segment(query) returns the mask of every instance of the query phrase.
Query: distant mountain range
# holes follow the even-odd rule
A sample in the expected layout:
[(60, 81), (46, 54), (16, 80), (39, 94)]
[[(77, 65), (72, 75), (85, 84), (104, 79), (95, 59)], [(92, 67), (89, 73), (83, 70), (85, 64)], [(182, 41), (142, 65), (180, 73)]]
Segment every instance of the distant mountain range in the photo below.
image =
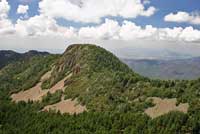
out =
[(150, 59), (122, 59), (123, 62), (129, 65), (130, 69), (131, 68), (138, 73), (144, 76), (151, 77), (149, 78), (164, 79), (195, 79), (200, 77), (200, 57), (196, 57), (194, 58), (170, 60), (166, 60)]
[(10, 50), (0, 50), (0, 69), (6, 65), (14, 61), (21, 60), (19, 59), (29, 58), (33, 56), (40, 55), (47, 55), (50, 53), (46, 52), (40, 52), (33, 50), (31, 50), (25, 53), (18, 53), (14, 51)]
[[(187, 79), (185, 80), (195, 79), (200, 77), (200, 57), (188, 58), (186, 58), (191, 56), (188, 56), (184, 55), (179, 56), (175, 53), (171, 54), (173, 53), (168, 54), (170, 52), (166, 53), (171, 57), (165, 55), (166, 59), (167, 60), (146, 58), (142, 59), (128, 59), (122, 58), (120, 59), (136, 72), (142, 75), (150, 78), (159, 79)], [(7, 64), (11, 63), (15, 61), (21, 60), (35, 56), (40, 55), (49, 55), (49, 53), (47, 52), (40, 52), (35, 50), (31, 50), (27, 52), (23, 53), (19, 53), (11, 50), (0, 50), (0, 69), (7, 65)], [(178, 57), (175, 60), (174, 57)], [(179, 58), (183, 58), (184, 59), (179, 59)]]
[(184, 59), (188, 59), (194, 57), (198, 57), (198, 55), (189, 53), (184, 51), (178, 52), (174, 50), (163, 49), (143, 48), (126, 48), (122, 49), (117, 50), (119, 51), (114, 51), (114, 52), (117, 56), (122, 58), (125, 59), (152, 59), (160, 59), (169, 60)]

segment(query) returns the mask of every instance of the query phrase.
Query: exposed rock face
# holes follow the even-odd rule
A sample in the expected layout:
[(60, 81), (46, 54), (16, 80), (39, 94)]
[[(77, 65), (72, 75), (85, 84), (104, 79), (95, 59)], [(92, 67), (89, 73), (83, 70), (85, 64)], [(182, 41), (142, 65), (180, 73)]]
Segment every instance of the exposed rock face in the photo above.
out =
[(79, 73), (81, 68), (79, 64), (76, 64), (73, 68), (72, 72), (73, 70), (73, 74), (78, 74)]

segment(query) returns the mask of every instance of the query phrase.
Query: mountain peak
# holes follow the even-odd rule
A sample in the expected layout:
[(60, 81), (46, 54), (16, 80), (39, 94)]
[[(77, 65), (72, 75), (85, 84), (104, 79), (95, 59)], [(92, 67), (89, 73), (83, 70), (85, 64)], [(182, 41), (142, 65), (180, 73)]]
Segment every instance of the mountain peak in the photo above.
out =
[[(68, 64), (71, 68), (72, 67), (76, 64), (78, 64), (84, 67), (85, 66), (87, 66), (94, 71), (99, 71), (102, 69), (106, 69), (118, 71), (126, 71), (124, 72), (130, 71), (129, 67), (121, 62), (115, 55), (103, 48), (99, 46), (91, 44), (75, 44), (71, 45), (67, 48), (62, 57), (60, 62), (68, 62)], [(64, 61), (65, 60), (67, 61)]]
[[(105, 49), (95, 45), (89, 44), (73, 44), (68, 47), (63, 54), (57, 61), (52, 69), (50, 78), (43, 82), (42, 87), (44, 89), (49, 89), (61, 80), (65, 80), (65, 97), (74, 99), (77, 98), (81, 103), (86, 104), (90, 108), (94, 108), (97, 110), (101, 111), (101, 108), (106, 108), (111, 107), (104, 101), (109, 101), (108, 95), (112, 92), (117, 92), (121, 93), (123, 88), (124, 90), (127, 85), (127, 87), (139, 80), (143, 81), (144, 78), (133, 72), (127, 65), (123, 63), (114, 55), (110, 52)], [(98, 104), (98, 101), (103, 101), (104, 106)]]

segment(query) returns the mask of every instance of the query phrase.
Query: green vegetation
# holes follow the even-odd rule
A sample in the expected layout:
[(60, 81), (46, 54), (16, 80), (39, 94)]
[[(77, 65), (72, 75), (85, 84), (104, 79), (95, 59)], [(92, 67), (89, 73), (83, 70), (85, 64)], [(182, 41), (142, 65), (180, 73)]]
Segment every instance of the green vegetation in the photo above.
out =
[(40, 56), (38, 55), (42, 56), (49, 55), (49, 53), (47, 52), (40, 52), (33, 50), (30, 51), (25, 53), (19, 53), (9, 50), (0, 50), (0, 69), (1, 69), (5, 66), (9, 64), (17, 61), (22, 60), (28, 59), (34, 56)]
[(47, 56), (35, 56), (28, 58), (24, 60), (20, 60), (16, 62), (10, 64), (0, 70), (0, 100), (1, 100), (6, 97), (8, 97), (8, 93), (9, 94), (20, 91), (21, 90), (25, 90), (34, 86), (40, 79), (42, 75), (50, 69), (54, 61), (58, 56), (49, 55)]
[[(77, 45), (69, 46), (61, 57), (52, 55), (46, 56), (36, 56), (30, 59), (10, 64), (0, 71), (0, 133), (5, 134), (25, 134), (29, 133), (50, 134), (61, 134), (65, 133), (76, 134), (78, 133), (83, 134), (123, 134), (182, 134), (187, 133), (200, 134), (200, 79), (189, 81), (171, 81), (151, 80), (135, 73), (112, 54), (99, 47), (91, 45)], [(14, 92), (27, 89), (35, 85), (43, 74), (53, 68), (52, 75), (47, 81), (43, 82), (43, 88), (49, 88), (72, 72), (73, 75), (65, 82), (66, 88), (64, 92), (65, 98), (78, 99), (80, 103), (86, 105), (88, 111), (77, 115), (72, 115), (49, 112), (41, 112), (42, 107), (48, 104), (52, 104), (60, 101), (62, 93), (59, 91), (53, 94), (48, 93), (41, 102), (19, 102), (17, 105), (9, 100), (10, 94)], [(153, 119), (144, 114), (144, 109), (154, 105), (147, 98), (153, 96), (164, 98), (177, 98), (179, 102), (188, 102), (190, 106), (187, 114), (179, 112), (172, 112)]]
[(56, 92), (52, 94), (48, 92), (46, 96), (43, 97), (42, 101), (43, 105), (49, 105), (57, 103), (61, 101), (62, 93), (62, 91), (56, 91)]

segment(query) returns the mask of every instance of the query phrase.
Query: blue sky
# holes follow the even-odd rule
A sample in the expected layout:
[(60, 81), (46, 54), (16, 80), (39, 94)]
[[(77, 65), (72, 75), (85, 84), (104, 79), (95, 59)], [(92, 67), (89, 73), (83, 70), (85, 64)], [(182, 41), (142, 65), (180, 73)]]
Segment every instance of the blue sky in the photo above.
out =
[(16, 22), (16, 21), (20, 16), (21, 15), (17, 14), (17, 10), (18, 6), (22, 4), (23, 5), (29, 5), (30, 10), (29, 8), (28, 13), (30, 17), (31, 17), (39, 14), (38, 9), (38, 4), (40, 0), (32, 0), (29, 2), (27, 2), (19, 0), (8, 0), (8, 4), (9, 3), (11, 8), (9, 12), (9, 19), (10, 17), (12, 21), (15, 22)]
[(65, 49), (67, 44), (76, 43), (91, 43), (99, 45), (114, 51), (122, 49), (130, 53), (130, 50), (140, 47), (150, 49), (158, 49), (165, 50), (166, 48), (181, 53), (183, 48), (186, 54), (195, 54), (192, 56), (198, 56), (200, 49), (200, 0), (0, 0), (0, 49), (26, 50), (35, 49), (41, 50), (60, 51)]
[[(152, 6), (156, 7), (158, 11), (155, 14), (150, 17), (139, 16), (139, 17), (132, 19), (126, 19), (129, 20), (136, 23), (136, 24), (141, 26), (150, 25), (161, 28), (166, 27), (171, 27), (169, 28), (176, 27), (184, 27), (191, 26), (195, 28), (196, 29), (200, 29), (200, 26), (186, 23), (181, 23), (165, 22), (164, 20), (164, 16), (172, 12), (174, 13), (179, 11), (192, 12), (196, 11), (200, 11), (200, 1), (198, 0), (150, 0), (151, 3), (146, 6)], [(39, 9), (38, 4), (40, 0), (26, 0), (30, 2), (26, 2), (22, 0), (10, 0), (8, 1), (11, 7), (11, 9), (9, 13), (9, 17), (15, 24), (16, 20), (20, 17), (20, 15), (16, 13), (18, 6), (22, 4), (25, 5), (29, 5), (29, 8), (28, 13), (29, 17), (32, 17), (39, 14), (38, 9)], [(97, 24), (91, 23), (81, 23), (74, 22), (70, 20), (67, 20), (60, 18), (58, 19), (57, 20), (58, 24), (65, 26), (71, 26), (78, 27), (95, 25)], [(120, 24), (124, 19), (121, 17), (111, 17), (107, 16), (102, 19), (103, 20), (102, 23), (103, 23), (105, 18), (111, 18), (117, 20)]]

